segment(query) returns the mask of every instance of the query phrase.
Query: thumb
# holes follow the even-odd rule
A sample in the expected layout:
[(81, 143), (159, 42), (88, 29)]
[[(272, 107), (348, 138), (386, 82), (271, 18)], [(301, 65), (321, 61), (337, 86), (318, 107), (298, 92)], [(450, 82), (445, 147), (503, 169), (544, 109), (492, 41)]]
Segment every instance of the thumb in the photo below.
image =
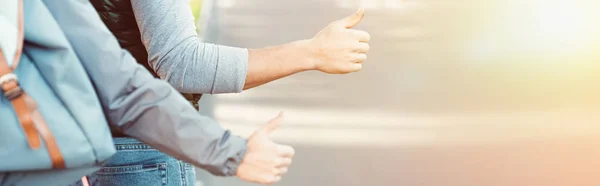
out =
[(359, 24), (363, 18), (364, 16), (364, 8), (359, 8), (357, 12), (356, 13), (345, 18), (339, 21), (345, 28), (351, 28)]
[(283, 112), (280, 112), (279, 115), (271, 120), (261, 129), (259, 129), (267, 134), (268, 134), (272, 133), (274, 130), (278, 128), (280, 124), (283, 120)]

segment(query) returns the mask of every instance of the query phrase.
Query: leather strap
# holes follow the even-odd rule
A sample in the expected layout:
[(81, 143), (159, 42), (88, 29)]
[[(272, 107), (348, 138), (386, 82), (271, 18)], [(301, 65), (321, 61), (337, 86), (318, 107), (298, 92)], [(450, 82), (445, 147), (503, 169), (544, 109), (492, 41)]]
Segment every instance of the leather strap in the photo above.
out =
[(0, 87), (6, 97), (10, 100), (17, 115), (19, 121), (24, 131), (30, 148), (35, 150), (41, 148), (41, 143), (40, 134), (45, 143), (53, 168), (65, 168), (65, 164), (64, 159), (61, 154), (55, 139), (51, 131), (38, 110), (36, 102), (23, 91), (19, 84), (17, 77), (13, 74), (13, 70), (17, 67), (21, 57), (24, 39), (23, 6), (23, 1), (19, 0), (18, 25), (18, 37), (17, 50), (14, 57), (12, 68), (8, 66), (5, 56), (0, 47)]
[(30, 115), (37, 130), (41, 135), (44, 140), (44, 143), (48, 151), (48, 153), (52, 163), (52, 167), (56, 169), (60, 169), (65, 168), (65, 163), (64, 159), (61, 154), (57, 143), (48, 125), (43, 118), (41, 114), (37, 108), (37, 103), (30, 97), (25, 92), (23, 96), (27, 105), (27, 106), (31, 111)]

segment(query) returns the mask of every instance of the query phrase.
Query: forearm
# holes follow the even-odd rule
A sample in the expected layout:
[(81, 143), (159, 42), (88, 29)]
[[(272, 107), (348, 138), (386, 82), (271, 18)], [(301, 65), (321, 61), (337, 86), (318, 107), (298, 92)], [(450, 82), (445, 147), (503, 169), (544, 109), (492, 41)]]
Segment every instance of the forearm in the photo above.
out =
[(236, 92), (255, 87), (292, 74), (312, 68), (306, 40), (299, 41), (273, 47), (245, 50), (247, 49), (210, 44), (202, 42), (197, 36), (193, 19), (189, 6), (185, 1), (157, 0), (159, 1), (132, 0), (132, 5), (143, 40), (149, 54), (149, 64), (161, 78), (169, 82), (179, 91), (186, 93), (227, 93)]
[(256, 87), (275, 80), (300, 72), (315, 69), (315, 64), (311, 49), (307, 40), (300, 40), (297, 41), (278, 46), (255, 49), (249, 49), (248, 60), (248, 70), (244, 87), (244, 90)]

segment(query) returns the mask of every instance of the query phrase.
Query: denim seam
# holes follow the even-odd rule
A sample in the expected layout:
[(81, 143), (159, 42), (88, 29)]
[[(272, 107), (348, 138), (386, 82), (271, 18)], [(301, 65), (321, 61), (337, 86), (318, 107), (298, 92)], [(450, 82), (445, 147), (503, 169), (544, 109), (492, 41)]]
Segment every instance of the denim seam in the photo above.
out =
[(186, 171), (184, 162), (180, 160), (178, 160), (179, 162), (180, 174), (182, 186), (187, 186), (187, 181), (186, 176), (187, 172)]
[(157, 150), (155, 149), (149, 145), (141, 143), (137, 143), (135, 144), (119, 144), (115, 145), (116, 150)]
[[(166, 186), (168, 185), (168, 167), (167, 163), (161, 163), (163, 164), (159, 165), (159, 172), (161, 175), (161, 181), (164, 183), (161, 185)], [(162, 172), (163, 171), (165, 172)]]
[(156, 163), (155, 167), (148, 168), (144, 168), (144, 165), (127, 166), (111, 167), (107, 167), (103, 168), (95, 174), (104, 175), (116, 174), (127, 173), (137, 173), (151, 171), (156, 170), (160, 171), (164, 169), (168, 166), (167, 163)]

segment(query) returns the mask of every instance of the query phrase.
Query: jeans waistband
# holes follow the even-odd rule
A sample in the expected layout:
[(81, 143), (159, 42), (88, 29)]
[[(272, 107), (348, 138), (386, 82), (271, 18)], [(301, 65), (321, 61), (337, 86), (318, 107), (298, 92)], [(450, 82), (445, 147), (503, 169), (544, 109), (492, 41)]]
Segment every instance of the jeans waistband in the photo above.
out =
[(149, 149), (147, 150), (154, 149), (154, 148), (149, 145), (146, 144), (133, 138), (121, 137), (117, 138), (113, 138), (114, 143), (117, 150), (142, 150)]

